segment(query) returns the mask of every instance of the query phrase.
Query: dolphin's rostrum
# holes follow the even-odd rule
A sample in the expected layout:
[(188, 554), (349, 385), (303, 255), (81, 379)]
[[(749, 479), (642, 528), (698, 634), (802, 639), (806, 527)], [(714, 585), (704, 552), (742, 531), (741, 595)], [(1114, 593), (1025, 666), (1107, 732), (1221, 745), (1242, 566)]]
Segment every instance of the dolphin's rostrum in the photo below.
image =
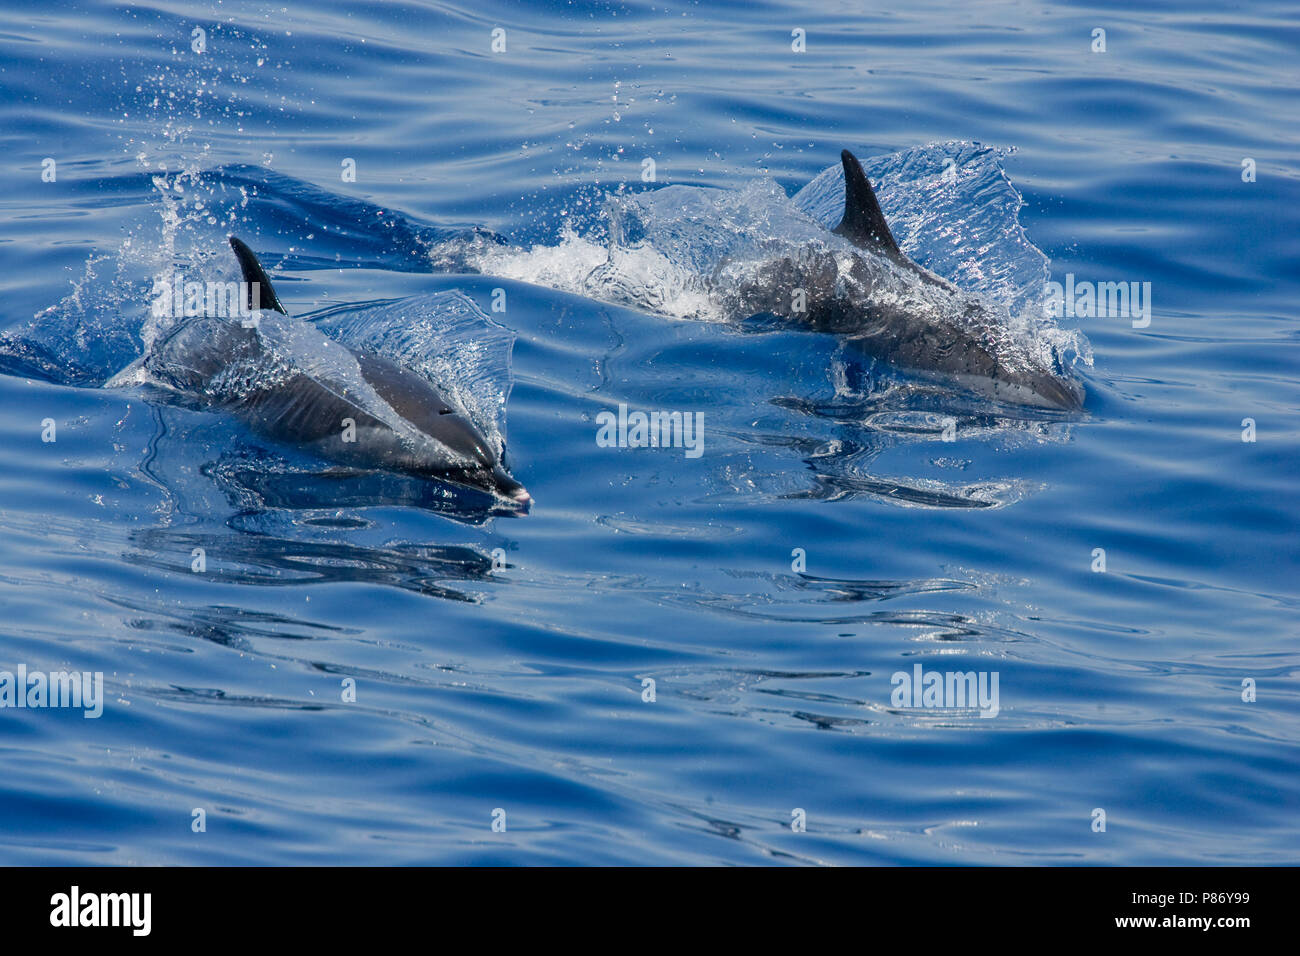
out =
[(532, 498), (506, 468), (503, 446), (491, 441), (455, 400), (424, 377), (380, 355), (343, 346), (297, 319), (277, 319), (270, 311), (287, 315), (253, 251), (235, 236), (229, 241), (240, 263), (250, 308), (266, 310), (255, 323), (216, 317), (193, 318), (173, 330), (151, 350), (142, 364), (152, 380), (233, 413), (258, 435), (306, 448), (331, 461), (359, 468), (395, 470), (477, 487), (510, 502), (515, 510), (528, 507)]

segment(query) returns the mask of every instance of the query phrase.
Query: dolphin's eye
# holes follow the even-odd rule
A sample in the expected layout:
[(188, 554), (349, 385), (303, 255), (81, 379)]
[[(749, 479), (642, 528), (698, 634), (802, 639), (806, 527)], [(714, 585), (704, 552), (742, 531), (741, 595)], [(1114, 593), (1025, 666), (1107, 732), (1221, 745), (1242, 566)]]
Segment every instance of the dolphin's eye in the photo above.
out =
[(440, 415), (452, 414), (453, 410), (449, 408), (444, 408), (439, 411)]

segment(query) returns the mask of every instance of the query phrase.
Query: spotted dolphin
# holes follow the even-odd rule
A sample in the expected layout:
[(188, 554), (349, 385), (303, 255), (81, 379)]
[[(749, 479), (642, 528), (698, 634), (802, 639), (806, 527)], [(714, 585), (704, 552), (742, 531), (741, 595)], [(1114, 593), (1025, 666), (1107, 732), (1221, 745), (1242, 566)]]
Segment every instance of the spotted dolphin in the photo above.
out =
[(153, 346), (142, 364), (150, 380), (233, 414), (260, 436), (304, 448), (327, 460), (357, 468), (390, 470), (445, 480), (487, 491), (510, 503), (513, 510), (527, 509), (532, 497), (508, 471), (502, 446), (490, 440), (455, 399), (423, 376), (380, 355), (343, 346), (299, 319), (277, 319), (272, 313), (288, 316), (252, 249), (233, 236), (229, 241), (241, 266), (248, 305), (254, 321), (202, 316), (182, 323)]

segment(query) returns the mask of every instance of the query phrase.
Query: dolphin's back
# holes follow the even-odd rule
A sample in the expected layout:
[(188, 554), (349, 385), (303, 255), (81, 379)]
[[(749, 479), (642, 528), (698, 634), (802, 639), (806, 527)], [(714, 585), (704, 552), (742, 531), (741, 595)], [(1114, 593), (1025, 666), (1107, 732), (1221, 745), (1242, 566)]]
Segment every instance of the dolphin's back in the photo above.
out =
[(251, 368), (261, 364), (264, 350), (255, 330), (223, 319), (201, 317), (186, 321), (172, 330), (152, 347), (144, 364), (156, 382), (178, 390), (208, 394), (220, 375), (246, 363)]
[[(408, 470), (435, 472), (445, 467), (448, 456), (420, 456), (420, 450), (401, 440), (389, 423), (355, 397), (326, 384), (301, 369), (285, 366), (264, 344), (257, 330), (220, 318), (203, 317), (185, 322), (154, 348), (145, 365), (155, 383), (197, 395), (237, 416), (259, 435), (290, 443), (331, 446), (331, 457), (353, 459), (363, 456)], [(411, 433), (429, 439), (471, 462), (491, 469), (490, 451), (469, 420), (439, 390), (421, 376), (379, 356), (348, 349), (347, 354), (355, 359), (367, 384), (409, 426)], [(360, 436), (356, 442), (344, 441), (342, 437), (349, 426)]]
[(351, 418), (368, 427), (380, 423), (355, 403), (327, 388), (302, 371), (278, 366), (256, 330), (223, 318), (201, 317), (186, 321), (153, 347), (144, 364), (154, 383), (203, 398), (207, 404), (223, 407), (247, 422), (257, 433), (280, 440), (308, 443), (317, 441), (340, 429), (343, 418)]

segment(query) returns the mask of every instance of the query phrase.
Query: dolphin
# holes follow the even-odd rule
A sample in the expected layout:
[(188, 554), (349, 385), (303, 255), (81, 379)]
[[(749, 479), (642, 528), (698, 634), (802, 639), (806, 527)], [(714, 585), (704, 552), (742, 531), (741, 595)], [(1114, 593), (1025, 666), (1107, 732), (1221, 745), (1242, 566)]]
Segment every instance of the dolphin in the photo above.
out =
[(956, 383), (976, 395), (1013, 405), (1073, 411), (1083, 407), (1083, 389), (1057, 361), (1030, 355), (1014, 338), (1004, 312), (913, 261), (899, 248), (858, 158), (843, 149), (844, 209), (840, 223), (830, 230), (781, 194), (760, 195), (757, 202), (785, 203), (783, 208), (747, 208), (743, 194), (737, 204), (724, 191), (679, 185), (611, 198), (607, 210), (609, 243), (602, 256), (597, 243), (578, 238), (568, 256), (536, 256), (497, 237), (450, 241), (434, 249), (434, 266), (452, 271), (474, 271), (536, 282), (621, 305), (681, 318), (714, 314), (735, 322), (772, 315), (799, 327), (842, 336), (854, 348), (910, 372)]
[[(240, 264), (249, 307), (258, 318), (251, 322), (215, 317), (194, 318), (172, 329), (141, 362), (151, 381), (233, 414), (257, 434), (272, 440), (303, 447), (329, 461), (357, 468), (390, 470), (449, 481), (487, 491), (510, 503), (513, 510), (527, 509), (533, 500), (522, 484), (512, 477), (504, 460), (504, 446), (496, 447), (453, 398), (419, 374), (380, 355), (340, 345), (300, 320), (276, 320), (269, 312), (287, 315), (253, 250), (236, 237), (228, 239)], [(304, 343), (318, 354), (302, 356)]]
[[(856, 252), (846, 255), (832, 247), (804, 249), (745, 270), (724, 285), (713, 279), (730, 311), (736, 315), (770, 313), (823, 332), (840, 333), (866, 353), (913, 372), (949, 377), (973, 392), (1010, 404), (1074, 411), (1082, 408), (1084, 393), (1078, 382), (1025, 359), (1014, 362), (997, 348), (1000, 320), (978, 299), (913, 261), (899, 249), (859, 160), (847, 148), (840, 153), (846, 186), (843, 219), (830, 232), (850, 242)], [(793, 289), (802, 289), (801, 309), (794, 309)]]

